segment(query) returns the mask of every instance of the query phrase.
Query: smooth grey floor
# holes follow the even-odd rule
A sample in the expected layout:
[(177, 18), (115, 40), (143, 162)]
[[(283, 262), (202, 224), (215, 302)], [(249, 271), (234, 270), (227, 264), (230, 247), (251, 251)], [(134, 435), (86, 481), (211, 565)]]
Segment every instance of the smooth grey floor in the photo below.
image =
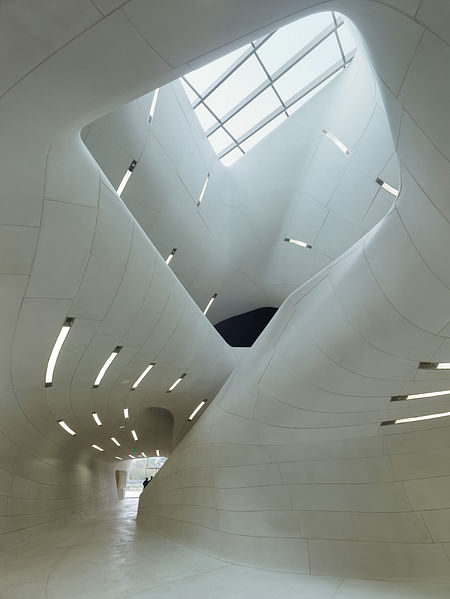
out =
[(0, 599), (179, 599), (226, 599), (270, 599), (280, 597), (290, 599), (449, 599), (450, 585), (440, 584), (395, 583), (282, 573), (233, 565), (210, 557), (159, 536), (147, 530), (136, 528), (137, 499), (127, 499), (104, 510), (72, 523), (39, 541), (5, 553), (0, 558)]

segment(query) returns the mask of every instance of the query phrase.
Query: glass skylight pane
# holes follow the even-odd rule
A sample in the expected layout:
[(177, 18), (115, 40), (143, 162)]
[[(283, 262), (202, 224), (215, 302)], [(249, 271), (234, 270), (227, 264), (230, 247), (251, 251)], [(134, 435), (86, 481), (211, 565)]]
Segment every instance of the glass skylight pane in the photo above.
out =
[(296, 110), (297, 110), (307, 102), (317, 93), (322, 89), (328, 85), (337, 75), (341, 73), (341, 71), (338, 71), (330, 77), (319, 85), (313, 90), (301, 99), (294, 104), (288, 108), (288, 113), (290, 117)]
[(192, 103), (199, 98), (198, 97), (186, 83), (181, 77), (181, 82), (185, 91), (187, 96), (191, 103)]
[(267, 116), (277, 108), (282, 106), (272, 88), (268, 88), (226, 123), (226, 127), (236, 139), (248, 131), (260, 121)]
[(283, 101), (287, 102), (288, 100), (337, 61), (342, 59), (335, 35), (333, 34), (311, 52), (302, 60), (294, 66), (278, 80), (274, 84)]
[(350, 32), (348, 25), (344, 21), (344, 24), (337, 30), (340, 39), (344, 54), (345, 55), (355, 49), (356, 45), (354, 40)]
[(190, 73), (186, 78), (199, 93), (203, 94), (211, 84), (215, 82), (248, 48), (248, 45), (247, 45), (232, 52), (218, 59), (213, 62)]
[(328, 13), (321, 13), (299, 20), (284, 27), (279, 30), (258, 50), (258, 54), (261, 58), (270, 74), (272, 74), (300, 50), (309, 43), (320, 33), (333, 22), (332, 16), (329, 11)]
[(196, 115), (204, 131), (208, 130), (211, 126), (217, 123), (216, 119), (215, 119), (202, 103), (195, 110)]
[(218, 154), (223, 150), (229, 145), (233, 143), (232, 138), (225, 132), (223, 128), (219, 128), (218, 130), (211, 135), (208, 138), (215, 152)]
[(243, 155), (239, 148), (236, 148), (230, 152), (222, 158), (221, 157), (221, 162), (226, 166), (230, 166)]
[(271, 121), (266, 125), (258, 131), (247, 140), (240, 144), (243, 150), (246, 152), (262, 140), (266, 136), (272, 131), (282, 122), (288, 118), (283, 113)]
[(255, 56), (252, 56), (236, 71), (216, 90), (207, 98), (206, 102), (212, 109), (216, 115), (220, 118), (228, 112), (248, 95), (266, 79), (265, 73), (258, 62)]

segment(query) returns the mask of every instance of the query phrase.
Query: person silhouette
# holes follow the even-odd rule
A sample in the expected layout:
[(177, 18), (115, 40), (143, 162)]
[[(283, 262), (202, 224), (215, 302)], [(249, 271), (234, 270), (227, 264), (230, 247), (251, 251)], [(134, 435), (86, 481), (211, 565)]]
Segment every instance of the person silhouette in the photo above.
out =
[(151, 481), (147, 478), (149, 477), (146, 477), (142, 484), (143, 484), (143, 485), (144, 490), (149, 483)]

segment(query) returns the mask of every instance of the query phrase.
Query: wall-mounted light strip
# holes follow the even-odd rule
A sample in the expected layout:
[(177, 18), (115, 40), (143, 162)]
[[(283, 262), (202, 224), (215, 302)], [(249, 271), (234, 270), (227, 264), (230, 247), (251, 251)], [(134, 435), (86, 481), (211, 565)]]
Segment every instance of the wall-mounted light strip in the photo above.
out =
[(198, 413), (206, 403), (207, 400), (203, 400), (195, 409), (188, 418), (189, 421), (192, 421)]
[(201, 203), (205, 195), (209, 180), (210, 174), (211, 173), (208, 173), (203, 185), (200, 195), (197, 202), (197, 207), (200, 206)]
[(67, 432), (71, 435), (73, 436), (76, 435), (76, 432), (71, 429), (64, 421), (60, 419), (60, 420), (57, 421), (60, 426)]
[(117, 193), (120, 197), (132, 174), (137, 164), (137, 160), (133, 160), (130, 165), (123, 178), (118, 188), (117, 189)]
[(311, 249), (312, 247), (311, 245), (305, 242), (289, 238), (284, 238), (284, 241), (293, 244), (306, 248)]
[(45, 387), (50, 387), (52, 386), (54, 370), (60, 351), (69, 332), (73, 324), (74, 320), (73, 318), (67, 318), (64, 323), (57, 338), (50, 355), (47, 367), (45, 378)]
[(131, 434), (134, 440), (137, 441), (138, 439), (138, 437), (135, 430), (133, 429), (131, 432)]
[(350, 154), (350, 150), (335, 136), (331, 133), (325, 129), (322, 129), (322, 131), (340, 150), (347, 156), (351, 155)]
[(102, 423), (97, 413), (96, 412), (92, 412), (92, 416), (94, 420), (98, 426), (102, 426)]
[(129, 457), (133, 459), (135, 459), (135, 456), (130, 454), (128, 454)]
[(155, 363), (151, 363), (142, 373), (138, 378), (133, 385), (132, 384), (131, 390), (135, 390), (144, 378), (150, 371), (155, 365)]
[(159, 449), (156, 449), (156, 456), (159, 457), (160, 457), (160, 453)]
[(380, 185), (382, 188), (395, 197), (399, 196), (399, 190), (398, 190), (378, 177), (376, 179), (376, 183)]
[(92, 447), (97, 450), (101, 452), (105, 451), (104, 450), (104, 449), (94, 444), (92, 444)]
[(124, 408), (123, 413), (125, 419), (128, 419), (129, 417), (129, 412), (128, 408)]
[(98, 388), (107, 370), (122, 348), (122, 346), (117, 346), (114, 350), (110, 355), (102, 367), (97, 376), (94, 382), (93, 387), (94, 388)]
[(217, 297), (218, 293), (213, 293), (207, 305), (203, 311), (203, 314), (206, 315), (213, 303)]
[(117, 446), (121, 446), (121, 445), (115, 437), (111, 437), (110, 439), (111, 439), (113, 443)]
[(421, 421), (428, 420), (450, 416), (450, 412), (445, 412), (443, 413), (439, 413), (431, 414), (423, 416), (406, 418), (399, 419), (386, 421), (381, 422), (381, 426), (406, 423)]
[(152, 102), (149, 113), (148, 120), (149, 124), (151, 124), (154, 116), (157, 102), (160, 89), (158, 87), (154, 92)]
[(115, 459), (121, 460), (124, 459), (118, 456), (115, 456)]
[(186, 375), (186, 373), (183, 373), (169, 388), (166, 392), (167, 393), (169, 393), (173, 391), (176, 387), (183, 379)]
[(147, 457), (145, 453), (146, 452), (141, 452), (141, 456), (146, 458)]
[(390, 401), (393, 402), (398, 401), (411, 400), (425, 398), (441, 396), (450, 394), (450, 390), (446, 390), (442, 391), (424, 393), (396, 396), (392, 396)]
[(450, 369), (450, 362), (420, 362), (418, 368), (423, 369), (442, 370), (446, 370)]
[(174, 256), (177, 251), (177, 248), (173, 248), (171, 252), (165, 261), (167, 265), (171, 262)]

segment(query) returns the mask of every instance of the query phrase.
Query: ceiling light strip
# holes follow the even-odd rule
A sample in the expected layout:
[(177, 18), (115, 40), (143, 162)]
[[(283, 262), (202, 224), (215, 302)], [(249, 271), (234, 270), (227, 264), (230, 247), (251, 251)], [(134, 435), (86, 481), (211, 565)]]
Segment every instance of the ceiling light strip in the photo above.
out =
[(158, 87), (154, 92), (154, 93), (149, 113), (148, 120), (149, 124), (151, 124), (153, 120), (156, 108), (156, 106), (160, 89)]
[(71, 435), (73, 436), (76, 435), (76, 432), (71, 429), (64, 421), (60, 419), (60, 420), (57, 421), (60, 426), (67, 432)]
[(137, 161), (133, 160), (130, 165), (117, 189), (117, 193), (120, 197), (132, 174), (136, 165), (137, 165)]
[(105, 451), (104, 450), (104, 449), (94, 444), (92, 444), (92, 447), (97, 450), (101, 452)]
[(444, 390), (442, 391), (430, 392), (415, 394), (404, 395), (396, 396), (392, 396), (390, 401), (393, 402), (408, 400), (420, 399), (425, 398), (443, 396), (450, 394), (450, 390)]
[(382, 178), (377, 177), (376, 179), (376, 183), (382, 187), (382, 188), (395, 197), (398, 197), (399, 193), (399, 190), (395, 188), (381, 179)]
[(93, 387), (94, 388), (98, 388), (106, 372), (113, 361), (121, 350), (123, 346), (116, 346), (116, 347), (113, 352), (112, 352), (99, 372), (94, 382)]
[(172, 260), (174, 256), (177, 251), (177, 248), (173, 248), (171, 252), (168, 257), (167, 257), (165, 261), (168, 266)]
[(129, 457), (133, 459), (135, 459), (135, 456), (131, 454), (128, 454)]
[(312, 247), (311, 245), (305, 242), (299, 240), (288, 238), (284, 238), (284, 241), (293, 244), (297, 245), (304, 248), (311, 249)]
[(165, 393), (169, 393), (173, 391), (185, 377), (187, 373), (183, 373), (168, 389)]
[(92, 412), (92, 416), (94, 420), (98, 426), (102, 426), (102, 423), (97, 413), (96, 412)]
[(144, 453), (146, 452), (141, 452), (141, 456), (145, 458), (147, 458), (146, 454)]
[(138, 439), (138, 437), (136, 431), (133, 429), (131, 432), (131, 434), (134, 440), (137, 441)]
[(49, 358), (45, 378), (45, 387), (52, 387), (54, 371), (59, 354), (66, 338), (74, 322), (74, 318), (67, 318), (64, 323), (56, 340)]
[(131, 389), (132, 391), (135, 390), (144, 378), (150, 371), (155, 365), (155, 363), (150, 363), (147, 367), (138, 378), (132, 386)]
[(129, 419), (129, 412), (128, 408), (124, 408), (123, 412), (124, 418), (125, 419)]
[(409, 423), (413, 422), (422, 421), (440, 418), (446, 417), (450, 416), (450, 412), (445, 412), (439, 413), (430, 414), (422, 416), (414, 417), (404, 418), (393, 420), (385, 421), (381, 422), (381, 426), (397, 424)]
[(159, 449), (156, 449), (156, 456), (159, 457), (160, 457), (160, 453)]
[(198, 208), (203, 200), (209, 182), (210, 174), (211, 173), (208, 173), (205, 180), (199, 197), (197, 202), (197, 206)]
[(420, 362), (418, 368), (422, 369), (441, 370), (446, 370), (450, 369), (450, 362)]
[(345, 145), (342, 141), (341, 141), (332, 133), (325, 129), (322, 129), (322, 131), (328, 139), (329, 138), (346, 156), (350, 156), (350, 151)]
[(213, 303), (217, 297), (218, 293), (214, 293), (211, 297), (207, 305), (203, 311), (203, 314), (206, 315)]
[(115, 460), (116, 459), (121, 461), (123, 458), (119, 457), (120, 456), (115, 456)]
[(207, 400), (203, 400), (195, 409), (188, 418), (188, 421), (192, 421), (198, 413), (206, 403)]
[(121, 445), (115, 437), (112, 437), (110, 438), (113, 443), (117, 446), (121, 446)]

